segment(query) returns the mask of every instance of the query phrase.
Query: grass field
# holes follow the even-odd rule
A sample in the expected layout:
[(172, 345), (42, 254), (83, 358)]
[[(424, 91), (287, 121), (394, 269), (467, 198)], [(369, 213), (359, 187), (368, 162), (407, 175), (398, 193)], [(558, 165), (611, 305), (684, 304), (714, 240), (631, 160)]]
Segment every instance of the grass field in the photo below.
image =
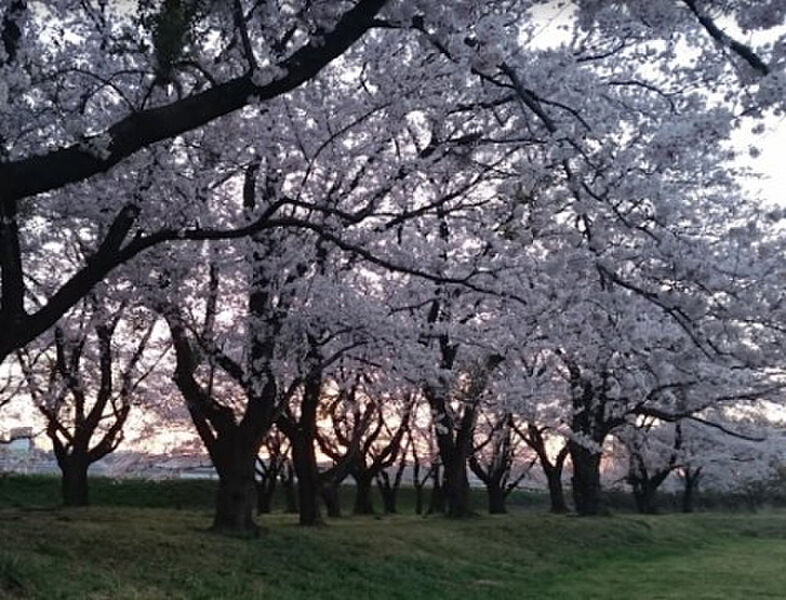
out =
[[(257, 540), (223, 538), (205, 531), (211, 512), (197, 501), (198, 484), (183, 484), (183, 500), (172, 505), (182, 509), (129, 506), (117, 501), (84, 509), (59, 509), (28, 493), (26, 502), (11, 493), (21, 488), (20, 479), (5, 479), (0, 482), (0, 598), (321, 598), (435, 598), (684, 599), (786, 598), (786, 513), (669, 515), (646, 517), (629, 515), (592, 519), (552, 516), (532, 509), (500, 517), (481, 516), (465, 522), (451, 522), (438, 517), (343, 518), (316, 529), (300, 529), (291, 515), (275, 514), (259, 519), (266, 532)], [(177, 498), (178, 484), (137, 484), (136, 498), (158, 498), (161, 506)], [(53, 482), (31, 480), (42, 491)], [(97, 488), (93, 500), (102, 498)], [(126, 489), (126, 499), (136, 497)]]

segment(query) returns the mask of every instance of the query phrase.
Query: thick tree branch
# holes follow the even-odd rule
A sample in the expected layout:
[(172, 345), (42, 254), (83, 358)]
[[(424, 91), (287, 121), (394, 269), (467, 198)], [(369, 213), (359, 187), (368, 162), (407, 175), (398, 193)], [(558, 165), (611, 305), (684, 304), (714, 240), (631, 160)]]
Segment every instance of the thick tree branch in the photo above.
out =
[(24, 313), (23, 305), (25, 286), (16, 210), (16, 206), (3, 204), (0, 208), (0, 264), (2, 297), (0, 299), (0, 317), (5, 321), (15, 321), (23, 317)]
[(717, 27), (714, 21), (707, 15), (700, 11), (695, 0), (683, 0), (684, 4), (687, 6), (711, 37), (722, 46), (729, 49), (741, 58), (760, 75), (765, 76), (770, 73), (770, 69), (763, 61), (753, 50), (752, 48), (734, 39)]
[(104, 172), (141, 149), (158, 142), (198, 128), (216, 119), (239, 109), (253, 101), (265, 101), (289, 92), (316, 76), (321, 70), (355, 43), (370, 27), (373, 19), (387, 0), (360, 0), (355, 7), (346, 12), (331, 32), (324, 35), (319, 45), (312, 43), (300, 49), (276, 67), (281, 76), (265, 85), (256, 85), (251, 74), (230, 80), (208, 90), (169, 104), (133, 113), (110, 127), (103, 136), (110, 142), (107, 155), (99, 155), (79, 144), (0, 165), (0, 202), (10, 202), (40, 193), (57, 189), (67, 184), (84, 180), (96, 174)]
[(647, 416), (651, 416), (666, 422), (676, 422), (685, 419), (692, 420), (703, 425), (717, 429), (730, 436), (748, 441), (761, 442), (765, 441), (766, 437), (748, 435), (737, 431), (732, 430), (720, 423), (706, 419), (690, 412), (672, 413), (651, 407), (640, 410), (639, 414)]
[(7, 58), (7, 63), (12, 63), (15, 61), (22, 32), (17, 22), (23, 15), (27, 9), (27, 4), (26, 0), (12, 0), (9, 4), (3, 16), (2, 25), (2, 29), (0, 35)]

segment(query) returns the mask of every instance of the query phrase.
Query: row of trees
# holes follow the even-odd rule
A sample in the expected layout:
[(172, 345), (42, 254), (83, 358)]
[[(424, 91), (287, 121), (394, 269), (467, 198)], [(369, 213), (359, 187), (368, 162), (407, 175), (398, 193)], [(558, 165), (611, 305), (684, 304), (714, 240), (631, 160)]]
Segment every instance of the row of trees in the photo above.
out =
[[(538, 16), (549, 4), (525, 1), (436, 3), (402, 0), (272, 3), (168, 0), (115, 9), (104, 3), (12, 0), (3, 11), (0, 98), (0, 261), (2, 284), (0, 354), (20, 375), (47, 421), (69, 497), (79, 502), (88, 464), (116, 447), (135, 401), (171, 419), (175, 399), (187, 412), (220, 477), (214, 526), (225, 531), (254, 531), (256, 456), (274, 428), (290, 445), (302, 523), (318, 522), (320, 495), (329, 507), (338, 482), (353, 475), (361, 496), (377, 476), (383, 483), (405, 442), (414, 450), (413, 427), (430, 431), (441, 470), (446, 515), (470, 514), (469, 468), (496, 490), (508, 489), (515, 439), (533, 450), (556, 496), (562, 466), (570, 456), (574, 505), (580, 515), (600, 513), (600, 460), (610, 439), (625, 440), (631, 456), (672, 427), (681, 441), (694, 426), (749, 441), (766, 437), (767, 404), (781, 401), (784, 325), (782, 211), (753, 202), (740, 189), (730, 134), (783, 110), (784, 9), (780, 3), (671, 1), (655, 8), (645, 0), (567, 5), (563, 26), (569, 35), (544, 42)], [(629, 479), (646, 507), (648, 491), (661, 476), (633, 457)], [(757, 35), (749, 46), (719, 27), (721, 21)], [(319, 472), (316, 448), (334, 460), (331, 470)]]
[[(561, 417), (554, 404), (537, 399), (524, 405), (507, 403), (488, 385), (489, 370), (497, 370), (507, 386), (511, 377), (495, 359), (471, 372), (462, 374), (442, 415), (434, 411), (426, 392), (405, 383), (404, 392), (376, 376), (377, 370), (364, 361), (358, 371), (348, 373), (346, 356), (330, 379), (315, 383), (310, 398), (290, 393), (258, 444), (254, 443), (248, 455), (230, 453), (240, 445), (244, 421), (237, 422), (230, 398), (246, 404), (245, 389), (233, 389), (244, 380), (238, 365), (215, 348), (188, 344), (185, 321), (174, 319), (175, 368), (189, 367), (185, 376), (176, 372), (176, 390), (165, 379), (174, 366), (165, 359), (173, 344), (165, 336), (149, 347), (156, 320), (125, 316), (128, 307), (117, 306), (114, 313), (106, 312), (111, 303), (92, 299), (76, 325), (77, 338), (67, 339), (62, 328), (55, 329), (54, 344), (33, 356), (25, 349), (18, 356), (25, 384), (45, 421), (63, 476), (63, 498), (66, 505), (87, 504), (87, 468), (114, 450), (121, 442), (133, 399), (147, 412), (173, 408), (162, 404), (160, 394), (183, 395), (190, 415), (224, 485), (218, 504), (229, 517), (250, 519), (253, 511), (268, 513), (276, 486), (281, 480), (291, 510), (299, 506), (301, 524), (321, 523), (320, 501), (331, 517), (339, 516), (338, 487), (350, 477), (356, 489), (354, 514), (373, 514), (371, 491), (375, 483), (381, 492), (386, 512), (395, 512), (396, 498), (406, 469), (416, 492), (418, 512), (423, 511), (425, 484), (430, 483), (429, 512), (444, 510), (455, 517), (472, 514), (467, 470), (486, 486), (490, 513), (505, 513), (505, 500), (523, 479), (535, 477), (547, 485), (553, 513), (567, 512), (562, 474), (567, 461), (573, 474), (573, 502), (584, 515), (600, 512), (601, 459), (606, 458), (606, 475), (631, 485), (639, 511), (655, 512), (656, 491), (672, 473), (684, 479), (685, 510), (691, 510), (693, 493), (702, 473), (711, 473), (713, 487), (738, 488), (774, 477), (782, 459), (779, 438), (765, 439), (772, 426), (755, 405), (744, 414), (735, 397), (731, 412), (723, 413), (716, 403), (697, 414), (665, 421), (659, 417), (637, 415), (611, 426), (612, 434), (595, 447), (580, 439), (585, 430), (566, 427), (575, 397), (564, 398)], [(576, 373), (567, 368), (542, 383), (544, 394), (555, 394), (558, 385), (571, 382)], [(461, 462), (466, 487), (449, 488), (449, 460)], [(158, 425), (171, 426), (185, 416), (176, 412), (158, 416)], [(216, 375), (219, 361), (234, 372), (234, 382)], [(573, 464), (590, 455), (594, 469), (581, 473)], [(204, 386), (195, 381), (198, 360), (215, 361), (202, 370)], [(118, 329), (126, 329), (128, 337), (119, 344), (111, 343)], [(592, 511), (581, 507), (588, 494), (594, 494)], [(575, 485), (584, 474), (591, 484)], [(238, 470), (249, 461), (252, 473)], [(464, 440), (468, 440), (469, 448), (462, 454)], [(242, 528), (253, 528), (249, 519)]]

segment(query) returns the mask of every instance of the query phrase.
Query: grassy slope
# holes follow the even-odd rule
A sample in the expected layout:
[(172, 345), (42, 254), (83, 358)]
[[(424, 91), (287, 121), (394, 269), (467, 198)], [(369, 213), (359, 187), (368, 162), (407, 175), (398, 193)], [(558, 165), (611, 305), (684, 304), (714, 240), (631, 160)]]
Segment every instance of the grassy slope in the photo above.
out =
[(783, 598), (786, 583), (786, 514), (744, 515), (670, 515), (655, 517), (624, 516), (595, 519), (550, 516), (531, 512), (502, 517), (483, 517), (460, 523), (406, 516), (377, 519), (346, 518), (317, 529), (299, 529), (293, 517), (277, 514), (260, 520), (268, 531), (258, 540), (229, 539), (204, 532), (211, 514), (203, 508), (174, 509), (102, 506), (85, 509), (0, 508), (0, 598), (451, 598), (691, 598)]

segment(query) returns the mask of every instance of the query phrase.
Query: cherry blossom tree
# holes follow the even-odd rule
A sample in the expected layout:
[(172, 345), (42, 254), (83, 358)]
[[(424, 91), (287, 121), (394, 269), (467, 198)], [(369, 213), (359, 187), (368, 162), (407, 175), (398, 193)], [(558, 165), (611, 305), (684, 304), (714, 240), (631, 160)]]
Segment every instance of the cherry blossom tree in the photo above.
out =
[(631, 486), (637, 510), (641, 513), (652, 514), (657, 513), (656, 494), (659, 488), (671, 474), (680, 467), (682, 441), (682, 425), (678, 422), (671, 427), (667, 424), (656, 428), (657, 423), (652, 419), (645, 419), (640, 423), (615, 433), (616, 438), (622, 441), (628, 453), (628, 470), (625, 481)]
[(569, 444), (560, 439), (557, 452), (553, 453), (549, 447), (549, 442), (552, 438), (546, 437), (552, 426), (548, 425), (538, 425), (529, 421), (525, 429), (520, 426), (514, 425), (516, 432), (527, 445), (534, 451), (546, 479), (549, 495), (551, 512), (557, 514), (568, 512), (562, 481), (564, 466), (569, 453)]
[[(682, 446), (680, 456), (680, 467), (675, 474), (682, 485), (682, 496), (681, 505), (683, 512), (694, 512), (700, 485), (711, 491), (724, 495), (741, 497), (755, 509), (762, 495), (776, 478), (783, 454), (781, 426), (776, 422), (769, 419), (767, 410), (761, 407), (757, 410), (733, 410), (716, 413), (714, 418), (726, 424), (728, 430), (746, 433), (747, 437), (731, 436), (716, 429), (702, 427), (690, 422), (681, 425)], [(745, 439), (753, 435), (754, 439)]]
[[(503, 412), (488, 421), (485, 428), (476, 428), (476, 436), (486, 436), (480, 443), (475, 445), (474, 452), (469, 461), (470, 469), (487, 487), (489, 514), (502, 514), (506, 512), (506, 500), (509, 495), (529, 473), (536, 460), (525, 461), (520, 450), (520, 441), (514, 432), (513, 414)], [(484, 415), (488, 419), (488, 414)]]
[(143, 384), (163, 355), (160, 350), (152, 360), (147, 352), (156, 321), (148, 316), (135, 314), (123, 303), (112, 303), (110, 299), (92, 294), (73, 313), (70, 318), (55, 328), (51, 344), (36, 348), (22, 348), (16, 354), (27, 383), (27, 391), (46, 422), (46, 433), (51, 442), (58, 465), (62, 473), (62, 495), (65, 506), (83, 506), (88, 504), (88, 470), (91, 465), (113, 452), (124, 439), (123, 431), (133, 405), (142, 403), (145, 392)]
[[(387, 512), (395, 512), (395, 502), (389, 502), (393, 492), (386, 470), (396, 462), (402, 450), (402, 442), (408, 429), (414, 399), (411, 394), (402, 401), (375, 399), (367, 405), (364, 413), (355, 412), (353, 423), (361, 423), (366, 416), (365, 431), (359, 433), (358, 442), (358, 451), (353, 457), (350, 473), (355, 481), (356, 493), (353, 514), (374, 514), (371, 492), (373, 483), (381, 477), (380, 487), (384, 489), (387, 482), (389, 494), (386, 504)], [(338, 429), (335, 434), (344, 446), (350, 446), (351, 440)], [(397, 474), (399, 482), (402, 475)]]

